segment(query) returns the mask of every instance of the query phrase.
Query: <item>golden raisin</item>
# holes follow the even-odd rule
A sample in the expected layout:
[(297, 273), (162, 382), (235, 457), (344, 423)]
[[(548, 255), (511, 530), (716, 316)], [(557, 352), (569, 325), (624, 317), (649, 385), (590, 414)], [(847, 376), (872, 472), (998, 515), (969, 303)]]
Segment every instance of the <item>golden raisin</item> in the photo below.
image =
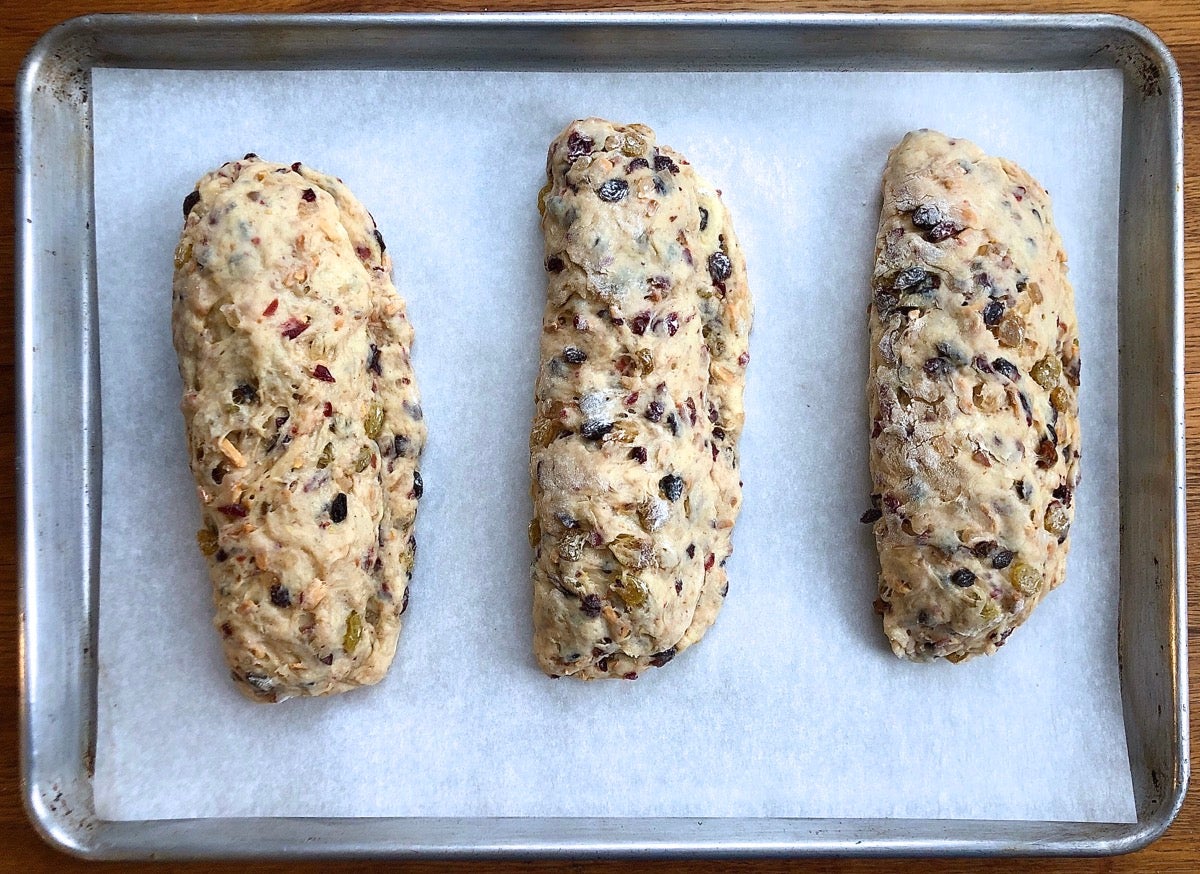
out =
[(1051, 403), (1055, 410), (1061, 413), (1065, 412), (1069, 409), (1070, 401), (1070, 396), (1066, 389), (1060, 387), (1055, 388), (1051, 391), (1050, 398)]
[(204, 528), (197, 531), (196, 537), (200, 550), (204, 556), (209, 556), (213, 555), (218, 551), (219, 547), (217, 533), (211, 529)]
[(1061, 540), (1067, 535), (1071, 522), (1070, 513), (1062, 503), (1056, 500), (1051, 502), (1047, 507), (1043, 524), (1045, 530)]
[(646, 143), (644, 139), (636, 134), (632, 133), (626, 133), (621, 146), (621, 153), (627, 157), (637, 157), (643, 155), (646, 149)]
[(181, 242), (175, 251), (174, 260), (174, 265), (176, 270), (180, 270), (192, 258), (193, 252), (193, 248), (190, 242)]
[(636, 569), (641, 569), (649, 566), (652, 556), (652, 548), (649, 541), (642, 540), (633, 535), (621, 534), (616, 537), (609, 547), (614, 556), (623, 566)]
[(544, 448), (550, 445), (558, 435), (560, 431), (559, 422), (546, 418), (539, 418), (534, 424), (531, 433), (531, 447)]
[(373, 400), (370, 405), (364, 423), (364, 428), (367, 437), (372, 440), (377, 440), (382, 433), (384, 421), (384, 411), (382, 406), (377, 400)]
[(360, 450), (356, 458), (355, 465), (355, 471), (361, 473), (369, 466), (373, 457), (372, 450), (367, 446), (363, 446)]
[(1025, 326), (1020, 317), (1010, 312), (1000, 322), (997, 335), (1001, 344), (1010, 347), (1018, 347), (1023, 343), (1025, 335)]
[(558, 547), (558, 552), (561, 559), (567, 561), (577, 561), (581, 559), (589, 536), (582, 531), (571, 531), (564, 535)]
[(343, 639), (343, 649), (347, 654), (351, 654), (357, 647), (361, 641), (363, 629), (363, 624), (362, 619), (357, 611), (351, 611), (347, 619), (346, 628)]
[(537, 202), (538, 212), (544, 216), (546, 209), (545, 201), (552, 189), (552, 184), (548, 181), (539, 192)]
[(1010, 568), (1010, 579), (1014, 587), (1024, 595), (1033, 596), (1038, 592), (1042, 584), (1042, 576), (1038, 571), (1028, 564), (1017, 561)]
[(622, 419), (613, 423), (613, 427), (609, 433), (610, 438), (615, 441), (626, 444), (633, 443), (639, 433), (636, 425), (632, 420)]
[(1037, 361), (1031, 370), (1031, 375), (1036, 382), (1045, 389), (1052, 389), (1058, 382), (1062, 372), (1061, 362), (1056, 356), (1049, 354)]
[(629, 608), (636, 608), (645, 604), (649, 598), (649, 591), (643, 582), (637, 577), (631, 574), (622, 574), (620, 581), (620, 587), (616, 589), (616, 593)]
[(535, 518), (529, 523), (527, 532), (529, 543), (531, 548), (535, 548), (540, 544), (541, 534), (540, 522)]
[(317, 466), (319, 469), (323, 469), (329, 466), (334, 460), (332, 444), (327, 442), (317, 462)]

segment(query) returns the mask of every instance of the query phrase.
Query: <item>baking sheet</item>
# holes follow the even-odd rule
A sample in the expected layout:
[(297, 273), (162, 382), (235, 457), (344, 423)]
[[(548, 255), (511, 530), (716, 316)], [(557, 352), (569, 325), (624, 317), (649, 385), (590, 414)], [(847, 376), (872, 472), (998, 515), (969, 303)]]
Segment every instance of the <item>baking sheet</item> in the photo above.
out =
[[(774, 816), (968, 818), (1134, 822), (1117, 666), (1116, 250), (1121, 79), (1118, 71), (1011, 74), (570, 74), (362, 72), (228, 73), (96, 69), (93, 74), (98, 279), (104, 458), (95, 801), (99, 817), (112, 820), (225, 816)], [(256, 706), (232, 690), (211, 625), (207, 574), (193, 540), (198, 522), (177, 405), (179, 389), (168, 327), (171, 256), (181, 222), (179, 203), (202, 172), (252, 149), (270, 160), (301, 160), (342, 177), (373, 212), (387, 240), (418, 336), (415, 361), (430, 429), (412, 602), (393, 671), (379, 687), (332, 699)], [(634, 683), (577, 683), (544, 679), (529, 654), (527, 435), (544, 283), (534, 202), (550, 137), (583, 113), (649, 123), (724, 191), (747, 255), (756, 307), (743, 453), (745, 494), (726, 608), (703, 644)], [(876, 568), (869, 529), (856, 521), (867, 504), (864, 315), (883, 157), (905, 130), (934, 126), (1022, 163), (1051, 190), (1077, 290), (1083, 352), (1084, 472), (1067, 581), (996, 657), (956, 666), (902, 664), (888, 652), (871, 609)]]

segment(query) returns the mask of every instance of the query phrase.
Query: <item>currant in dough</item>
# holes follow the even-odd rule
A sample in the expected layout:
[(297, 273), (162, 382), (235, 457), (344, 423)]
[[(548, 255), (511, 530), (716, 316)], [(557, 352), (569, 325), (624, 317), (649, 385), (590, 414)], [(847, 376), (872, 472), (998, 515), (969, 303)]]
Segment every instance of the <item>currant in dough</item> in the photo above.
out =
[(895, 654), (918, 662), (943, 657), (955, 662), (995, 651), (1049, 591), (1063, 581), (1081, 457), (1077, 396), (1080, 368), (1077, 322), (1062, 243), (1054, 226), (1048, 194), (1029, 174), (1009, 161), (987, 156), (974, 144), (925, 129), (908, 134), (890, 154), (883, 179), (883, 199), (869, 312), (870, 360), (867, 390), (871, 426), (870, 455), (874, 506), (863, 519), (873, 522), (881, 563), (876, 608)]
[(249, 155), (204, 176), (184, 202), (185, 224), (176, 254), (173, 290), (173, 338), (183, 384), (182, 411), (203, 520), (197, 539), (209, 565), (219, 632), (232, 674), (242, 692), (259, 702), (336, 693), (380, 681), (393, 661), (415, 555), (414, 521), (423, 486), (418, 467), (426, 432), (410, 359), (413, 331), (390, 277), (391, 262), (374, 221), (341, 181), (300, 164), (276, 165)]
[(548, 281), (531, 441), (534, 649), (540, 668), (554, 676), (633, 678), (648, 666), (661, 666), (701, 637), (714, 621), (728, 589), (725, 565), (740, 501), (737, 445), (744, 419), (742, 397), (752, 315), (744, 259), (718, 191), (697, 175), (681, 155), (658, 144), (650, 128), (589, 118), (572, 123), (550, 144), (546, 184), (540, 199)]

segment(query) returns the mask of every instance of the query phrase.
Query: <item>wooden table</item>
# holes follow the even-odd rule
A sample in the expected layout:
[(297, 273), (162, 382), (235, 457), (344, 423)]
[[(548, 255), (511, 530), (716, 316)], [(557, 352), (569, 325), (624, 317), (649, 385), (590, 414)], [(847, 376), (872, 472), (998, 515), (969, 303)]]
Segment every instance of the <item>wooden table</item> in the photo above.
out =
[[(50, 1), (0, 0), (4, 25), (0, 32), (0, 204), (0, 298), (0, 396), (14, 398), (13, 247), (13, 218), (6, 205), (13, 203), (14, 133), (14, 80), (22, 58), (41, 34), (57, 22), (81, 14), (104, 11), (213, 12), (305, 12), (578, 9), (596, 8), (688, 11), (744, 9), (762, 11), (932, 11), (1115, 12), (1137, 19), (1159, 33), (1174, 55), (1184, 78), (1186, 145), (1187, 375), (1189, 530), (1200, 531), (1200, 457), (1200, 369), (1193, 354), (1200, 335), (1196, 304), (1200, 291), (1200, 237), (1197, 233), (1197, 213), (1200, 208), (1200, 4), (1197, 0), (1098, 0), (1033, 0), (913, 3), (884, 0), (875, 3), (743, 2), (726, 5), (688, 1), (627, 3), (613, 6), (570, 0), (557, 4), (525, 0), (497, 0), (486, 6), (456, 0), (428, 5), (417, 2), (321, 2), (317, 0), (261, 0), (256, 5), (227, 0), (112, 0), (98, 5), (79, 0)], [(857, 872), (953, 872), (979, 870), (1022, 872), (1200, 872), (1200, 801), (1194, 788), (1178, 820), (1159, 841), (1138, 854), (1110, 859), (1024, 860), (998, 863), (950, 860), (930, 862), (859, 861), (665, 862), (634, 866), (626, 863), (430, 863), (386, 866), (387, 870), (544, 872), (555, 871), (621, 872), (644, 867), (664, 874), (714, 872), (848, 871)], [(21, 803), (17, 727), (18, 652), (16, 594), (16, 540), (12, 524), (0, 530), (0, 752), (0, 872), (23, 872), (84, 870), (86, 864), (65, 857), (42, 843), (27, 822)], [(296, 872), (384, 870), (385, 865), (359, 862), (295, 864), (199, 863), (161, 867), (157, 870)], [(11, 403), (0, 405), (0, 506), (16, 507), (17, 493), (14, 471), (15, 417)], [(1192, 699), (1200, 685), (1200, 548), (1188, 552), (1190, 586), (1189, 634)], [(1200, 730), (1200, 718), (1192, 717), (1193, 759)], [(108, 870), (143, 870), (147, 865), (109, 864)]]

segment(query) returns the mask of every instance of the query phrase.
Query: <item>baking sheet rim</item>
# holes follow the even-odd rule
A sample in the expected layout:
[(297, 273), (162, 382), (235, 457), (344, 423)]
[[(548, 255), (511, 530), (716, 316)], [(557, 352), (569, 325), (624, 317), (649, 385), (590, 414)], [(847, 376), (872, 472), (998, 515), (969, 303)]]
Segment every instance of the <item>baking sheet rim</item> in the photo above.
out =
[[(37, 420), (31, 414), (36, 396), (30, 314), (35, 293), (33, 232), (22, 219), (31, 219), (35, 210), (31, 192), (31, 93), (46, 83), (37, 81), (46, 63), (65, 59), (54, 50), (82, 38), (85, 51), (93, 49), (97, 30), (150, 23), (162, 26), (233, 27), (245, 22), (330, 27), (353, 25), (472, 27), (482, 24), (520, 26), (648, 26), (704, 24), (804, 27), (816, 25), (846, 27), (910, 26), (976, 29), (1010, 29), (1021, 26), (1121, 31), (1150, 52), (1158, 82), (1167, 81), (1173, 190), (1172, 290), (1174, 329), (1172, 340), (1175, 456), (1173, 460), (1176, 556), (1174, 562), (1175, 623), (1170, 637), (1176, 651), (1168, 653), (1177, 695), (1186, 695), (1186, 552), (1182, 409), (1182, 295), (1181, 102), (1178, 70), (1165, 46), (1145, 27), (1117, 15), (744, 14), (540, 13), (330, 15), (266, 16), (96, 15), (70, 20), (50, 31), (28, 55), (18, 79), (17, 174), (18, 366), (19, 401), (22, 411), (16, 463), (24, 512), (19, 520), (22, 668), (21, 713), (24, 801), (34, 825), (49, 843), (83, 856), (126, 857), (134, 845), (98, 840), (97, 825), (116, 836), (144, 823), (117, 824), (77, 818), (79, 834), (66, 832), (36, 779), (34, 753), (35, 684), (38, 662), (36, 631), (36, 527), (28, 523), (37, 495), (27, 464)], [(596, 852), (607, 854), (690, 851), (711, 855), (805, 853), (902, 854), (925, 853), (953, 854), (1061, 852), (1122, 853), (1148, 844), (1170, 824), (1183, 803), (1189, 770), (1186, 697), (1180, 697), (1179, 732), (1172, 738), (1176, 760), (1173, 791), (1155, 819), (1120, 827), (1118, 836), (1102, 840), (1041, 838), (1028, 844), (948, 837), (901, 840), (881, 838), (824, 846), (822, 841), (771, 841), (692, 838), (692, 842), (661, 838), (638, 844), (616, 841), (590, 841), (476, 842), (472, 844), (374, 844), (370, 851), (407, 855), (561, 855)], [(174, 844), (181, 856), (206, 856), (223, 848), (202, 836), (192, 847)], [(356, 822), (429, 825), (463, 822), (457, 819), (350, 820)], [(931, 825), (946, 833), (969, 821), (887, 820), (891, 823)], [(829, 833), (842, 823), (866, 825), (874, 820), (774, 820), (794, 826), (804, 822), (824, 823)], [(89, 750), (94, 743), (95, 664), (90, 661), (91, 686)], [(363, 854), (363, 846), (339, 847), (331, 844), (315, 848), (320, 856), (335, 853)], [(290, 850), (282, 847), (262, 853), (305, 852), (305, 840)], [(210, 820), (220, 834), (233, 820)], [(90, 69), (94, 58), (68, 57)], [(132, 855), (159, 855), (149, 848), (140, 847)], [(577, 824), (591, 820), (539, 820), (543, 822)], [(94, 238), (86, 234), (84, 242), (94, 250)], [(649, 824), (675, 823), (679, 820), (650, 820)], [(91, 773), (79, 776), (86, 785)]]

